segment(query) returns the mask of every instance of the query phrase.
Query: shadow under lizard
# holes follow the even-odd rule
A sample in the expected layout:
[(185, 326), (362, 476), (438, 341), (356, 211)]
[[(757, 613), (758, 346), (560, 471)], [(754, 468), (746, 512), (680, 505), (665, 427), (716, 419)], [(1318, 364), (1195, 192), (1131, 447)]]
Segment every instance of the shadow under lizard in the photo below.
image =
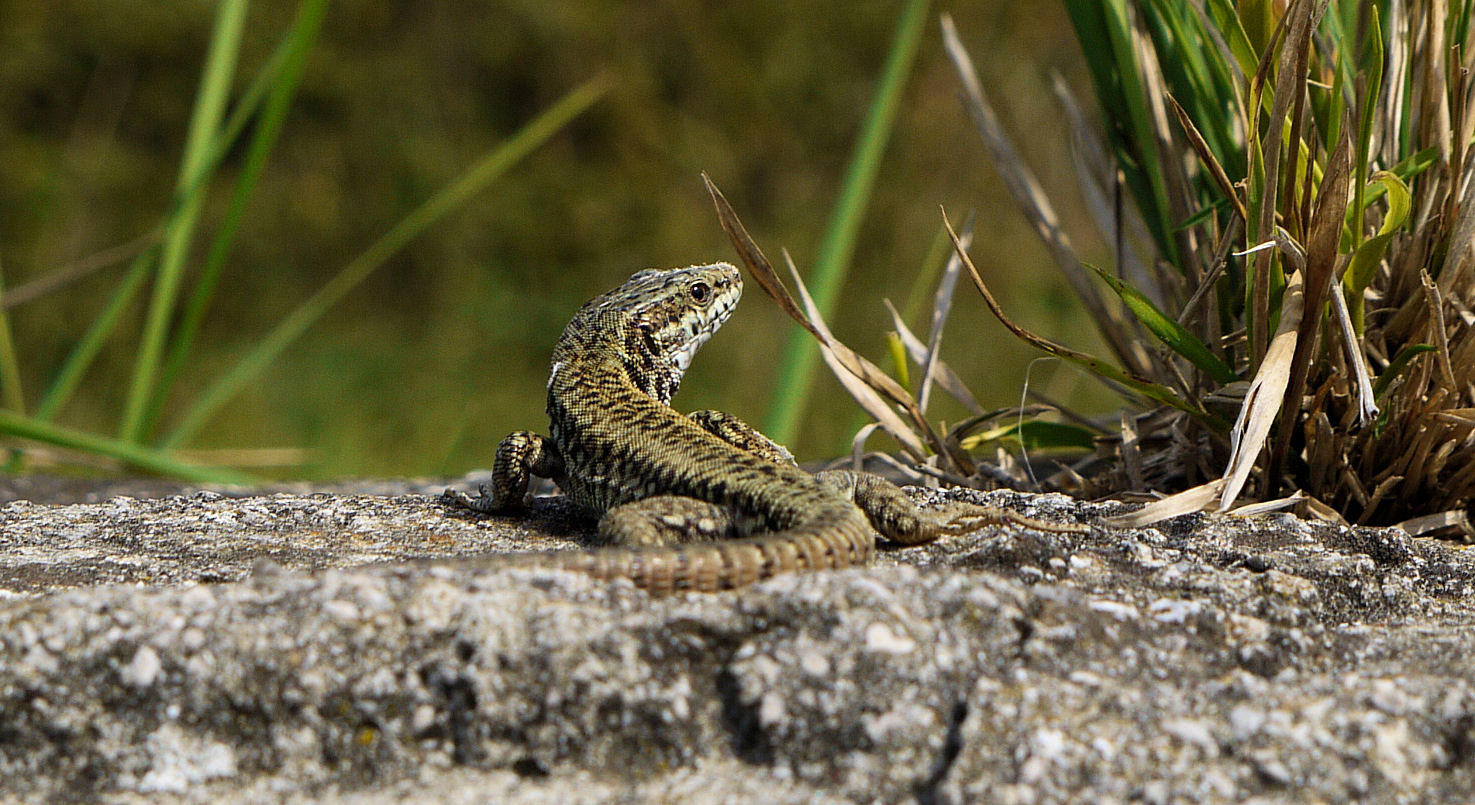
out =
[(822, 570), (865, 564), (874, 556), (877, 534), (900, 544), (914, 545), (992, 525), (1009, 524), (1056, 532), (1084, 532), (1082, 525), (1046, 523), (1003, 508), (961, 504), (939, 511), (923, 511), (897, 486), (874, 474), (841, 470), (810, 473), (796, 466), (789, 451), (741, 421), (720, 411), (678, 412), (669, 405), (694, 354), (731, 315), (743, 292), (740, 272), (728, 263), (673, 269), (648, 269), (579, 308), (555, 346), (548, 386), (549, 436), (519, 430), (504, 439), (497, 450), (490, 489), (483, 487), (478, 498), (447, 489), (447, 502), (483, 513), (513, 513), (524, 507), (530, 476), (552, 478), (575, 505), (599, 520), (599, 535), (612, 548), (510, 557), (538, 566), (580, 571), (602, 579), (624, 578), (655, 593), (730, 590), (785, 572)]

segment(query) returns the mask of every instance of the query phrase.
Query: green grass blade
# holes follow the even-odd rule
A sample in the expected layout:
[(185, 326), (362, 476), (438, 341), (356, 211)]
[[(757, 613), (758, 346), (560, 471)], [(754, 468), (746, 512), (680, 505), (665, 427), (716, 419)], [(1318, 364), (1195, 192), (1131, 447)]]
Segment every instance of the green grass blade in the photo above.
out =
[(279, 49), (280, 69), (275, 69), (276, 57), (267, 65), (271, 70), (270, 88), (261, 117), (254, 130), (222, 224), (214, 239), (168, 350), (158, 384), (145, 416), (144, 434), (152, 430), (162, 410), (165, 399), (188, 359), (196, 336), (208, 308), (253, 190), (276, 142), (297, 89), (303, 67), (316, 39), (327, 5), (327, 0), (306, 0), (299, 8), (297, 17)]
[(1216, 415), (1207, 412), (1195, 401), (1182, 399), (1170, 388), (1143, 378), (1135, 376), (1108, 362), (1034, 334), (1011, 321), (983, 281), (976, 267), (944, 216), (944, 220), (955, 248), (977, 290), (979, 291), (992, 315), (1018, 338), (1039, 349), (1083, 368), (1107, 384), (1130, 390), (1144, 397), (1181, 410), (1218, 432), (1227, 432), (1229, 425)]
[(141, 288), (158, 254), (160, 245), (156, 242), (135, 258), (123, 280), (114, 291), (107, 304), (68, 356), (36, 410), (35, 419), (40, 422), (50, 421), (77, 389), (83, 376), (114, 330), (124, 311)]
[(1455, 3), (1456, 9), (1450, 18), (1449, 27), (1450, 32), (1446, 41), (1453, 42), (1466, 42), (1469, 31), (1472, 3), (1467, 1)]
[(12, 436), (117, 459), (137, 469), (152, 473), (198, 482), (244, 485), (252, 484), (255, 479), (248, 475), (225, 469), (205, 467), (180, 462), (164, 452), (106, 437), (75, 430), (25, 417), (9, 410), (0, 410), (0, 432)]
[(1152, 105), (1148, 100), (1134, 44), (1135, 30), (1126, 0), (1067, 0), (1065, 6), (1085, 56), (1098, 98), (1108, 119), (1108, 135), (1125, 181), (1160, 252), (1171, 265), (1181, 271), (1186, 270), (1179, 257), (1169, 210), (1169, 192), (1161, 161), (1153, 144), (1158, 140)]
[(153, 389), (169, 323), (173, 315), (187, 255), (204, 194), (203, 176), (218, 133), (235, 70), (247, 5), (246, 0), (222, 0), (218, 7), (215, 26), (205, 67), (191, 117), (178, 182), (179, 187), (194, 187), (168, 225), (150, 305), (119, 431), (121, 440), (137, 444), (142, 434), (143, 415)]
[(1224, 210), (1231, 208), (1231, 203), (1221, 196), (1212, 203), (1205, 205), (1195, 212), (1174, 228), (1175, 232), (1188, 230), (1214, 217)]
[(1096, 432), (1077, 425), (1033, 419), (1019, 423), (995, 428), (960, 439), (960, 445), (970, 452), (1002, 442), (1006, 448), (1021, 448), (1026, 451), (1053, 450), (1094, 450)]
[(1355, 251), (1343, 276), (1344, 291), (1355, 333), (1360, 335), (1364, 330), (1365, 315), (1364, 308), (1364, 292), (1371, 283), (1393, 237), (1407, 220), (1411, 211), (1412, 200), (1408, 188), (1394, 173), (1381, 171), (1373, 175), (1373, 181), (1385, 188), (1388, 201), (1388, 211), (1377, 234), (1363, 242)]
[(913, 281), (901, 311), (902, 320), (910, 324), (915, 322), (921, 314), (925, 306), (931, 303), (935, 287), (951, 253), (951, 245), (943, 228), (940, 227), (923, 260), (917, 276)]
[(1156, 0), (1142, 9), (1151, 27), (1158, 62), (1173, 96), (1185, 108), (1218, 163), (1234, 175), (1242, 175), (1244, 168), (1244, 153), (1235, 136), (1237, 108), (1233, 73), (1221, 50), (1211, 38), (1198, 14), (1188, 7), (1173, 0)]
[(181, 422), (161, 443), (166, 447), (176, 447), (185, 441), (337, 302), (387, 260), (437, 220), (462, 205), (599, 99), (609, 89), (610, 81), (601, 77), (585, 83), (572, 91), (484, 157), (459, 178), (418, 207), (350, 263), (343, 270), (266, 335), (247, 356), (203, 392)]
[(1172, 318), (1165, 315), (1145, 296), (1124, 281), (1096, 267), (1090, 267), (1116, 292), (1126, 306), (1152, 334), (1171, 349), (1222, 385), (1239, 379), (1233, 370), (1211, 351), (1196, 337)]
[[(50, 421), (71, 397), (81, 379), (120, 320), (121, 314), (131, 302), (146, 278), (150, 267), (157, 258), (160, 244), (156, 241), (135, 258), (123, 280), (99, 317), (92, 324), (57, 373), (35, 415), (37, 420)], [(154, 230), (157, 234), (163, 232), (189, 196), (231, 149), (262, 102), (286, 54), (284, 45), (264, 65), (240, 100), (214, 143), (208, 165), (194, 184), (176, 190)]]
[[(25, 405), (19, 366), (14, 347), (13, 333), (7, 308), (0, 305), (0, 391), (3, 391), (3, 402), (6, 408), (19, 414), (24, 414)], [(5, 290), (2, 270), (0, 273), (0, 299), (4, 298)]]
[(1375, 399), (1381, 399), (1392, 383), (1396, 378), (1406, 371), (1412, 360), (1420, 354), (1437, 352), (1437, 348), (1428, 344), (1411, 344), (1401, 350), (1378, 377), (1373, 385)]
[(1207, 10), (1237, 63), (1242, 74), (1249, 76), (1255, 73), (1258, 61), (1258, 52), (1251, 42), (1231, 0), (1206, 0)]
[(1354, 160), (1354, 195), (1350, 228), (1354, 239), (1353, 246), (1359, 245), (1363, 234), (1363, 213), (1366, 205), (1367, 173), (1370, 164), (1373, 124), (1378, 105), (1376, 101), (1382, 90), (1382, 72), (1385, 55), (1382, 42), (1380, 17), (1377, 9), (1374, 5), (1370, 10), (1367, 37), (1362, 52), (1358, 70), (1363, 77), (1360, 84), (1362, 90), (1358, 98), (1358, 123), (1357, 136), (1354, 143), (1357, 150)]
[[(926, 24), (929, 0), (909, 0), (892, 43), (876, 95), (866, 115), (856, 149), (847, 168), (839, 198), (820, 249), (809, 284), (822, 317), (829, 319), (849, 268), (859, 230), (894, 121), (904, 86), (912, 68)], [(765, 419), (764, 432), (781, 444), (792, 443), (813, 387), (818, 349), (805, 331), (793, 329), (784, 346), (778, 383)]]
[[(1438, 146), (1430, 146), (1415, 153), (1401, 160), (1389, 169), (1393, 174), (1406, 181), (1418, 176), (1434, 165), (1439, 164), (1441, 157)], [(1377, 196), (1375, 195), (1368, 198), (1369, 202), (1376, 200)], [(1379, 192), (1375, 188), (1374, 193)]]
[[(6, 408), (20, 414), (24, 413), (24, 397), (21, 381), (19, 366), (14, 347), (13, 333), (8, 312), (4, 306), (0, 306), (0, 389), (3, 389), (3, 401)], [(0, 271), (0, 298), (3, 298), (5, 291), (3, 271)]]

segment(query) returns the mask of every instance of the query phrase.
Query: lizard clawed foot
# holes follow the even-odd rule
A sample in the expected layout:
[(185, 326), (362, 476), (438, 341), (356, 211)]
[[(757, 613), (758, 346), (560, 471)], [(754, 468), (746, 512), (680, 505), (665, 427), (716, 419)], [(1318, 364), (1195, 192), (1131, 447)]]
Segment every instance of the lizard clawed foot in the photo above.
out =
[(493, 513), (499, 511), (501, 507), (497, 506), (493, 496), (486, 484), (480, 484), (478, 488), (479, 496), (473, 497), (461, 491), (448, 488), (441, 494), (440, 499), (444, 504), (457, 508), (462, 508), (481, 513)]
[(940, 536), (959, 536), (990, 526), (1014, 526), (1051, 533), (1090, 533), (1090, 527), (1085, 524), (1052, 522), (1032, 518), (1007, 508), (962, 503), (949, 506), (937, 512), (935, 524)]

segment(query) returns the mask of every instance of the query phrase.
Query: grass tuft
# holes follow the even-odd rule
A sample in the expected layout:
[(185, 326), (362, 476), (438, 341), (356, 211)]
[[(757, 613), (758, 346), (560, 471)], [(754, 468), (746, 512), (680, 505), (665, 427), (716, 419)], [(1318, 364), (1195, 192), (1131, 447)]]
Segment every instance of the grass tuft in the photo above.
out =
[[(1129, 204), (1101, 220), (1103, 233), (1117, 248), (1118, 266), (1095, 274), (1117, 296), (1113, 305), (1080, 286), (1081, 264), (1059, 233), (1039, 227), (1063, 271), (1076, 283), (1117, 363), (1076, 356), (1010, 326), (996, 303), (989, 306), (1022, 340), (1076, 362), (1121, 392), (1141, 412), (1109, 445), (1118, 466), (1086, 476), (1072, 469), (1049, 482), (1095, 493), (1187, 491), (1161, 511), (1284, 500), (1328, 517), (1421, 530), (1460, 527), (1475, 488), (1475, 337), (1475, 195), (1470, 152), (1475, 113), (1465, 54), (1470, 51), (1469, 3), (1330, 3), (1326, 0), (1231, 5), (1223, 0), (1066, 0), (1088, 67), (1106, 141), (1081, 159), (1087, 196), (1121, 194)], [(943, 29), (981, 135), (1028, 218), (1049, 222), (1049, 204), (1018, 160), (999, 159), (1008, 152), (965, 52), (946, 18)], [(1147, 233), (1146, 271), (1135, 270), (1125, 257), (1143, 245), (1122, 236), (1139, 224)], [(1122, 469), (1138, 459), (1158, 469), (1147, 474)], [(1147, 355), (1125, 344), (1155, 344)], [(1119, 184), (1101, 187), (1101, 177), (1120, 177)]]
[[(943, 42), (962, 83), (964, 104), (1005, 184), (1089, 312), (1111, 356), (1093, 356), (1032, 334), (1009, 319), (944, 216), (958, 258), (993, 315), (1019, 339), (1098, 378), (1128, 402), (1115, 435), (1094, 435), (1090, 424), (1046, 421), (1058, 408), (1019, 408), (1017, 421), (982, 413), (939, 436), (910, 396), (836, 342), (820, 320), (822, 308), (781, 303), (819, 339), (832, 368), (884, 430), (934, 474), (970, 482), (1056, 489), (1088, 494), (1174, 493), (1131, 519), (1138, 524), (1206, 507), (1245, 513), (1293, 507), (1328, 520), (1401, 525), (1414, 534), (1453, 530), (1475, 538), (1465, 512), (1475, 494), (1475, 157), (1475, 85), (1469, 68), (1471, 3), (1290, 1), (1286, 3), (1173, 0), (1064, 0), (1088, 69), (1100, 121), (1088, 123), (1070, 87), (1056, 86), (1071, 126), (1081, 187), (1117, 263), (1106, 271), (1080, 260), (1048, 197), (1002, 128), (971, 58), (947, 15), (942, 16)], [(1001, 446), (1066, 453), (1043, 480), (1003, 455), (1003, 471), (989, 473), (974, 455)], [(937, 343), (923, 345), (893, 312), (898, 346), (932, 378)], [(713, 188), (720, 216), (752, 271), (765, 263)]]

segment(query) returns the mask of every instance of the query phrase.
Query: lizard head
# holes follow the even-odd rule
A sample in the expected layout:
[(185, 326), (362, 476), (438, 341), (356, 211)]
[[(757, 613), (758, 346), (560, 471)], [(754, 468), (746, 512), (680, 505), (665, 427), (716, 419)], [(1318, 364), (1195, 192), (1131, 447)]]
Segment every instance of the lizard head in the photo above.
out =
[(570, 355), (600, 353), (619, 362), (634, 385), (668, 405), (696, 352), (732, 314), (741, 296), (742, 282), (739, 270), (726, 262), (675, 269), (646, 269), (631, 276), (624, 284), (586, 303), (567, 326), (555, 352), (555, 376), (564, 350), (577, 350)]

